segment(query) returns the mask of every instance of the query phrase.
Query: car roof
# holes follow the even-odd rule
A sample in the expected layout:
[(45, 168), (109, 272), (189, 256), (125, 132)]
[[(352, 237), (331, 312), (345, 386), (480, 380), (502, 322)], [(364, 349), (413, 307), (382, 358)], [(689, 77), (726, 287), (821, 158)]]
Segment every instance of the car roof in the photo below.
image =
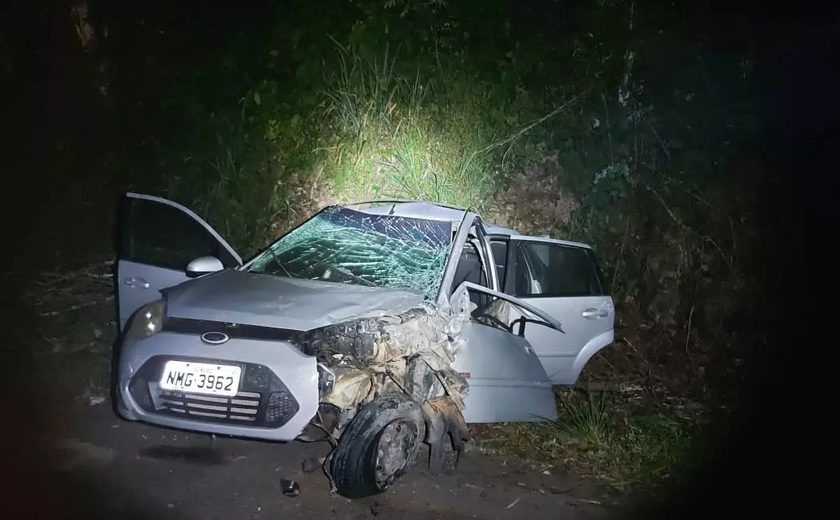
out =
[[(373, 199), (344, 205), (345, 207), (372, 204), (381, 204), (381, 205), (365, 208), (354, 208), (354, 210), (375, 215), (393, 215), (402, 217), (457, 222), (462, 220), (467, 209), (457, 206), (427, 201), (420, 201), (389, 199)], [(557, 239), (551, 239), (548, 235), (536, 236), (525, 235), (513, 229), (508, 228), (489, 222), (483, 222), (488, 235), (528, 237), (530, 239), (544, 239), (572, 246), (590, 248), (587, 244)]]
[[(429, 202), (419, 201), (410, 201), (406, 202), (393, 202), (378, 206), (355, 210), (369, 214), (384, 215), (393, 215), (402, 217), (457, 222), (462, 220), (467, 209), (455, 206), (441, 205)], [(378, 203), (378, 201), (370, 202), (363, 203)]]

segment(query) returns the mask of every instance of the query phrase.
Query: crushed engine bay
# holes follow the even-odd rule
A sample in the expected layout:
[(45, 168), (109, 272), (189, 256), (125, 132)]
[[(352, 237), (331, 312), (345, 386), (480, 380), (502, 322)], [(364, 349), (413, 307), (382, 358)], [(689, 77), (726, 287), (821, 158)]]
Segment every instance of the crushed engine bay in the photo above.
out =
[[(322, 371), (321, 400), (342, 410), (352, 410), (371, 401), (378, 395), (388, 391), (403, 391), (421, 404), (434, 398), (450, 397), (459, 413), (468, 390), (467, 380), (450, 367), (463, 343), (460, 334), (464, 322), (469, 319), (469, 299), (464, 295), (465, 301), (453, 307), (441, 307), (426, 303), (400, 315), (358, 319), (322, 328), (302, 334), (292, 340), (305, 354), (316, 356)], [(324, 385), (323, 377), (331, 377), (330, 381)]]

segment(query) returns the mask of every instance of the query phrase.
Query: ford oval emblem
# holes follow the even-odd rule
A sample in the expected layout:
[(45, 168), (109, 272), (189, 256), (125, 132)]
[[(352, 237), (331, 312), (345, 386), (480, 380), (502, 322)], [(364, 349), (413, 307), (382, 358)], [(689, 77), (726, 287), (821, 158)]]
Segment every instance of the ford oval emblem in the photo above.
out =
[(222, 332), (207, 332), (201, 335), (201, 339), (206, 343), (213, 345), (217, 345), (225, 343), (231, 338), (228, 335)]

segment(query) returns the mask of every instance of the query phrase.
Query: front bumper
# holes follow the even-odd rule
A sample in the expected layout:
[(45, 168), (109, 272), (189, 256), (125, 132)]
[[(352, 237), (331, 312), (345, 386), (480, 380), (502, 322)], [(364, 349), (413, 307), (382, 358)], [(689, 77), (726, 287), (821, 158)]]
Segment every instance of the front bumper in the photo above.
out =
[[(234, 338), (221, 345), (210, 345), (201, 341), (199, 335), (164, 331), (136, 342), (126, 341), (121, 348), (118, 379), (118, 410), (124, 418), (163, 426), (208, 433), (278, 441), (294, 440), (316, 414), (319, 400), (318, 375), (315, 358), (304, 354), (287, 342)], [(237, 395), (230, 397), (163, 391), (158, 384), (167, 360), (177, 360), (235, 365), (242, 367), (242, 376)]]

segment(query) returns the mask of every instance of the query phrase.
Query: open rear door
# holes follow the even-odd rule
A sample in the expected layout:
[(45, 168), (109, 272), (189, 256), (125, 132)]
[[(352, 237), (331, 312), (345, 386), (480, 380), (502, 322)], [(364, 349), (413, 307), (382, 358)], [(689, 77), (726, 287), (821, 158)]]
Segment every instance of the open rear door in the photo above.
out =
[(161, 297), (160, 290), (187, 280), (186, 268), (189, 262), (200, 257), (211, 256), (219, 259), (226, 268), (242, 265), (242, 259), (221, 236), (193, 212), (177, 203), (162, 198), (128, 192), (122, 199), (120, 228), (121, 240), (117, 270), (117, 295), (120, 330), (124, 329), (129, 318), (139, 307)]
[(537, 353), (551, 381), (556, 384), (571, 385), (575, 383), (584, 365), (598, 351), (614, 340), (614, 305), (591, 249), (587, 245), (538, 237), (514, 236), (490, 238), (496, 258), (503, 253), (506, 258), (504, 265), (497, 265), (505, 293), (542, 310), (561, 323), (566, 335), (546, 327), (530, 327), (524, 335)]
[[(556, 331), (561, 325), (549, 316), (535, 308), (508, 296), (469, 282), (464, 282), (453, 293), (453, 302), (462, 301), (463, 291), (482, 293), (488, 303), (473, 312), (472, 319), (464, 324), (460, 334), (466, 343), (458, 353), (452, 367), (467, 379), (469, 390), (465, 399), (464, 419), (468, 423), (528, 422), (557, 419), (557, 411), (552, 385), (533, 349), (521, 332), (530, 328), (549, 328)], [(511, 309), (517, 309), (517, 313), (528, 318), (527, 323), (510, 323)]]

